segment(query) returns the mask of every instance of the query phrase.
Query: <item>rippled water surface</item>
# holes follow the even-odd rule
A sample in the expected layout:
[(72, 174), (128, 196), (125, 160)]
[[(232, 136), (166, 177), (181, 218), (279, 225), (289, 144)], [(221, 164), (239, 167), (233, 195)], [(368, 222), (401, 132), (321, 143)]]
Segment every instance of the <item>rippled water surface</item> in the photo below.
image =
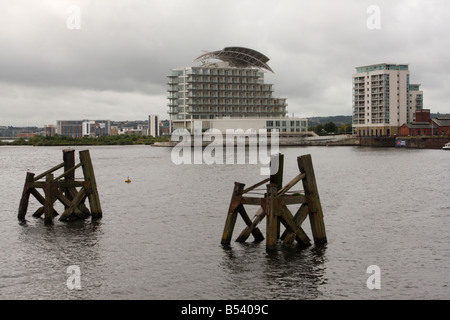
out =
[[(324, 214), (328, 244), (301, 249), (296, 247), (267, 254), (264, 242), (254, 243), (251, 236), (245, 245), (233, 242), (229, 248), (221, 247), (220, 242), (234, 182), (239, 181), (249, 186), (261, 180), (259, 165), (176, 165), (171, 162), (170, 149), (145, 146), (89, 147), (94, 166), (104, 218), (97, 222), (91, 220), (63, 223), (55, 219), (54, 225), (45, 225), (43, 219), (35, 219), (30, 215), (39, 207), (36, 200), (30, 201), (26, 224), (20, 224), (16, 217), (27, 169), (38, 174), (62, 162), (62, 147), (0, 147), (0, 299), (304, 299), (450, 299), (450, 172), (450, 152), (439, 150), (375, 149), (347, 147), (280, 148), (285, 157), (284, 179), (286, 183), (297, 174), (296, 156), (311, 153)], [(82, 290), (69, 290), (66, 284), (68, 277), (67, 268), (72, 265), (80, 266)], [(378, 265), (381, 271), (381, 290), (369, 290), (366, 285), (369, 265)], [(233, 241), (244, 226), (239, 217), (233, 236)], [(305, 221), (303, 229), (312, 238), (309, 222)], [(248, 207), (249, 216), (253, 216), (256, 208)], [(129, 184), (123, 183), (128, 176), (133, 181)], [(259, 226), (264, 234), (264, 220)]]

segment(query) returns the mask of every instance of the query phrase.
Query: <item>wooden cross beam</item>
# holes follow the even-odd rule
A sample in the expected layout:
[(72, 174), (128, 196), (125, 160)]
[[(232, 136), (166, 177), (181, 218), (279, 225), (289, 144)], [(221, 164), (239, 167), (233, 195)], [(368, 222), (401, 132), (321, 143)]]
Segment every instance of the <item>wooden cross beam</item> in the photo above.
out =
[[(245, 184), (235, 182), (235, 185), (230, 203), (224, 230), (222, 237), (221, 244), (225, 245), (229, 245), (231, 241), (232, 235), (236, 221), (238, 212), (249, 227), (252, 223), (252, 222), (244, 208), (242, 201), (242, 196), (244, 189)], [(252, 233), (257, 241), (262, 241), (264, 238), (260, 230), (254, 227), (248, 234)]]

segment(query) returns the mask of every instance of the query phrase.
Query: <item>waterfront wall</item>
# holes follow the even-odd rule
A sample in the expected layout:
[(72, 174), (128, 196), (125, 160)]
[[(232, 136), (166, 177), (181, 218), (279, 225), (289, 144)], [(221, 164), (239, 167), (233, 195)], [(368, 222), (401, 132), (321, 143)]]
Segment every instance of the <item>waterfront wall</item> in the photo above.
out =
[[(280, 135), (279, 140), (279, 146), (345, 146), (378, 147), (401, 147), (412, 148), (435, 149), (441, 149), (445, 143), (450, 142), (450, 137), (354, 137), (349, 135), (329, 136), (303, 137), (297, 136)], [(155, 143), (154, 146), (172, 147), (178, 144), (175, 142), (162, 142), (158, 143)], [(203, 142), (203, 146), (207, 146), (211, 142)], [(270, 145), (270, 137), (268, 141)]]
[(405, 147), (410, 148), (433, 149), (441, 149), (446, 143), (450, 142), (450, 137), (444, 137), (440, 136), (442, 137), (397, 137), (396, 139), (396, 143), (399, 141), (404, 141)]
[(375, 147), (403, 147), (410, 148), (433, 149), (441, 149), (445, 143), (450, 142), (450, 137), (422, 137), (416, 136), (414, 137), (359, 137), (355, 138), (356, 142), (356, 145), (360, 146)]
[(356, 145), (360, 146), (369, 147), (395, 147), (396, 145), (395, 137), (355, 137)]

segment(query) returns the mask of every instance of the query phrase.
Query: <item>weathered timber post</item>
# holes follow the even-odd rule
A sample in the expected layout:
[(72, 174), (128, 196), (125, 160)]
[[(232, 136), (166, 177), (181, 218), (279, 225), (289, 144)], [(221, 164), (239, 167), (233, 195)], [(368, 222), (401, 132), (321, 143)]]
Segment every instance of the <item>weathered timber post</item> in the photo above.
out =
[(302, 181), (305, 194), (307, 202), (309, 213), (309, 217), (315, 244), (326, 243), (327, 241), (322, 209), (318, 191), (311, 157), (309, 154), (297, 158), (298, 167), (301, 173), (305, 173), (305, 177)]
[(102, 218), (102, 211), (99, 199), (99, 195), (97, 189), (94, 171), (90, 157), (89, 150), (85, 150), (79, 152), (80, 161), (82, 165), (85, 180), (88, 185), (87, 192), (90, 205), (91, 209), (92, 218), (97, 219)]
[(263, 201), (265, 202), (264, 207), (266, 214), (266, 250), (275, 250), (277, 245), (278, 235), (279, 229), (278, 225), (279, 221), (277, 216), (280, 209), (277, 199), (277, 184), (268, 184), (267, 187), (267, 192), (266, 196)]
[[(284, 159), (284, 155), (282, 154), (271, 155), (271, 171), (272, 169), (272, 163), (275, 162), (277, 171), (275, 172), (271, 172), (270, 180), (270, 184), (273, 184), (277, 186), (277, 191), (281, 189), (283, 185), (283, 181)], [(280, 222), (278, 219), (277, 224), (277, 238), (281, 237), (280, 236)]]
[[(282, 154), (279, 154), (271, 156), (271, 163), (273, 162), (277, 163), (276, 168), (277, 166), (277, 171), (275, 172), (271, 172), (270, 179), (270, 184), (275, 184), (277, 187), (277, 191), (281, 189), (283, 185), (283, 180), (284, 160), (284, 155)], [(272, 166), (271, 164), (271, 168), (272, 170)]]
[[(76, 180), (75, 179), (75, 171), (71, 170), (75, 165), (75, 150), (69, 149), (64, 149), (63, 152), (64, 172), (68, 172), (67, 173), (64, 177), (64, 181), (67, 182)], [(73, 201), (74, 195), (72, 191), (75, 190), (71, 188), (67, 188), (64, 190), (64, 194), (69, 201), (69, 202)], [(69, 203), (63, 202), (65, 209), (69, 208)]]
[(233, 230), (236, 222), (237, 216), (237, 209), (240, 204), (241, 198), (244, 188), (245, 184), (235, 182), (234, 190), (233, 191), (228, 212), (222, 237), (221, 244), (225, 245), (229, 245), (231, 241)]
[(67, 172), (64, 176), (66, 182), (67, 181), (71, 181), (75, 180), (75, 172), (73, 171), (68, 172), (71, 169), (75, 166), (75, 150), (71, 149), (64, 149), (63, 152), (64, 172)]
[(20, 220), (24, 220), (28, 207), (30, 192), (29, 183), (33, 183), (35, 174), (30, 172), (27, 172), (23, 191), (22, 196), (19, 207), (18, 218)]
[[(74, 170), (70, 171), (75, 165), (75, 150), (70, 149), (67, 149), (63, 150), (64, 172), (68, 172), (67, 173), (64, 177), (64, 181), (67, 182), (76, 180), (75, 179), (75, 172)], [(72, 201), (73, 199), (73, 194), (69, 191), (74, 189), (68, 188), (66, 189), (65, 189), (64, 193), (68, 200)], [(67, 209), (67, 207), (65, 204), (65, 208)]]
[(46, 179), (44, 187), (45, 200), (44, 209), (44, 213), (45, 221), (48, 222), (52, 221), (53, 215), (54, 192), (53, 188), (53, 184), (54, 176), (51, 172), (46, 175)]
[[(71, 149), (63, 149), (64, 173), (64, 182), (71, 182), (75, 181), (75, 171), (76, 167), (75, 162), (75, 150)], [(79, 217), (83, 218), (88, 217), (90, 213), (89, 209), (85, 206), (84, 201), (78, 204), (79, 210), (74, 211)], [(69, 201), (70, 202), (74, 200), (77, 195), (77, 192), (75, 188), (69, 188), (64, 188), (64, 194)], [(70, 206), (68, 203), (64, 203), (65, 209), (66, 209)]]

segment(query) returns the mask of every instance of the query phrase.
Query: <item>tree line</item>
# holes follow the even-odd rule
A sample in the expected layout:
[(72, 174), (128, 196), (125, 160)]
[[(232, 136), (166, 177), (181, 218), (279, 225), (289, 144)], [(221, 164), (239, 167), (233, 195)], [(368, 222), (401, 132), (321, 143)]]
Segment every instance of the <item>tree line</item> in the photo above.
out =
[(316, 125), (308, 127), (308, 131), (312, 131), (319, 135), (326, 135), (345, 134), (351, 134), (352, 132), (352, 125), (350, 124), (346, 124), (338, 125), (333, 122), (326, 122), (326, 123), (322, 125), (320, 123)]

